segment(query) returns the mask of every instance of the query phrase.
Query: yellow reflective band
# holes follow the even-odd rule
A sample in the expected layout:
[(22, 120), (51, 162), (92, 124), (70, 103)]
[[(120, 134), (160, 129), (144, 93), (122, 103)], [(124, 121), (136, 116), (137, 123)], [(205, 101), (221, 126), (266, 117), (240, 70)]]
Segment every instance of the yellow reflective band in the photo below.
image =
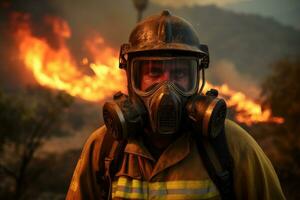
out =
[(135, 179), (128, 179), (124, 177), (120, 177), (117, 181), (113, 182), (112, 198), (117, 197), (135, 199), (147, 199), (148, 192), (147, 191), (147, 182), (143, 182)]
[(114, 193), (113, 191), (112, 196), (112, 198), (116, 198), (116, 197), (120, 198), (135, 199), (148, 199), (147, 194), (146, 192), (146, 194), (130, 193), (119, 191), (118, 191)]
[(151, 189), (156, 190), (161, 189), (159, 188), (175, 189), (187, 188), (191, 189), (206, 188), (211, 187), (213, 184), (211, 180), (207, 179), (208, 180), (194, 181), (175, 181), (161, 182), (149, 183), (151, 188)]
[[(152, 196), (148, 199), (155, 200), (193, 200), (199, 200), (212, 199), (210, 198), (216, 199), (220, 199), (216, 197), (218, 197), (219, 193), (207, 193), (209, 194), (201, 195), (192, 195), (194, 194), (188, 195), (167, 195), (161, 196), (155, 195), (157, 196)], [(147, 199), (149, 198), (145, 198), (143, 199)]]
[(191, 181), (190, 180), (186, 181), (180, 180), (182, 181), (153, 182), (154, 183), (132, 179), (124, 177), (119, 177), (118, 180), (113, 182), (112, 198), (113, 197), (136, 199), (175, 199), (206, 199), (218, 196), (219, 194), (213, 182), (209, 179), (205, 180)]
[(147, 186), (147, 182), (143, 182), (139, 180), (133, 179), (128, 179), (124, 177), (120, 177), (117, 182), (117, 185), (120, 186), (127, 186), (129, 184), (132, 186), (130, 187), (139, 188), (145, 186)]

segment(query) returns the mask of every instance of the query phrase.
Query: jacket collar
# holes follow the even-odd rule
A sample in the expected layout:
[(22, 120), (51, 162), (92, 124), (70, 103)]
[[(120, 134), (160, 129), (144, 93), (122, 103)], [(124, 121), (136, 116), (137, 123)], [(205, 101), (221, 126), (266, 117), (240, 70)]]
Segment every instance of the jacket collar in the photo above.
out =
[(151, 178), (153, 177), (165, 169), (170, 167), (174, 165), (182, 160), (187, 157), (187, 156), (190, 152), (190, 142), (189, 137), (190, 139), (190, 134), (188, 133), (184, 133), (184, 134), (167, 147), (167, 148), (162, 154), (158, 160), (156, 164), (152, 173)]
[(146, 158), (155, 162), (155, 159), (153, 157), (144, 145), (141, 138), (137, 139), (129, 139), (124, 151), (126, 153), (132, 154)]
[(133, 140), (129, 140), (127, 145), (125, 148), (125, 152), (130, 154), (134, 154), (151, 160), (156, 163), (152, 172), (151, 178), (152, 177), (153, 177), (165, 169), (174, 165), (184, 159), (190, 152), (190, 133), (185, 133), (167, 147), (166, 149), (161, 155), (157, 162), (156, 161), (144, 145), (141, 139)]

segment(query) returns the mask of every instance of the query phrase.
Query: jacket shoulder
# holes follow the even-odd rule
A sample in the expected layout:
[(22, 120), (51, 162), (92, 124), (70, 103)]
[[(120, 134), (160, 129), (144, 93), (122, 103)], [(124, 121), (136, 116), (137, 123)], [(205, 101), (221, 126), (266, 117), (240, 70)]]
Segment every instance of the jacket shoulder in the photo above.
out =
[(247, 131), (234, 122), (230, 120), (225, 120), (225, 133), (228, 145), (229, 150), (233, 159), (234, 165), (233, 173), (234, 181), (234, 185), (237, 197), (237, 199), (285, 199), (281, 188), (279, 180), (275, 171), (272, 164), (263, 151), (257, 143), (251, 136)]
[(98, 199), (101, 194), (97, 179), (96, 174), (99, 170), (99, 163), (100, 159), (100, 153), (105, 134), (106, 134), (106, 127), (102, 126), (93, 132), (88, 138), (83, 148), (80, 158), (77, 163), (70, 185), (66, 199), (75, 199), (79, 200), (88, 199), (95, 200), (93, 199)]
[(100, 127), (93, 132), (91, 134), (88, 138), (86, 143), (84, 144), (87, 145), (88, 145), (96, 141), (100, 142), (101, 141), (104, 139), (104, 134), (105, 136), (106, 130), (107, 130), (105, 125), (104, 125)]
[(226, 119), (225, 122), (225, 133), (229, 148), (230, 152), (234, 154), (237, 150), (240, 154), (248, 154), (250, 150), (251, 151), (261, 150), (257, 143), (256, 142), (247, 131), (240, 126), (232, 120)]
[[(92, 164), (93, 169), (98, 170), (99, 165), (100, 153), (101, 148), (104, 140), (104, 137), (106, 133), (106, 128), (104, 125), (94, 131), (88, 138), (83, 148), (81, 155), (80, 160), (87, 161), (90, 163), (88, 164)], [(87, 164), (89, 163), (85, 163), (83, 164)]]

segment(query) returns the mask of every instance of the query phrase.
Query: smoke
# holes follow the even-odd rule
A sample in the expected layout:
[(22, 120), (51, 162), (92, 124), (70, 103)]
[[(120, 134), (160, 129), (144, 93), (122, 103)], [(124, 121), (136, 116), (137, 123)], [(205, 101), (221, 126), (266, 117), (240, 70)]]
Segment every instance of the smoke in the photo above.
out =
[[(73, 41), (82, 41), (82, 39), (92, 32), (100, 33), (108, 44), (114, 48), (118, 49), (122, 43), (127, 42), (131, 29), (135, 26), (136, 18), (136, 11), (131, 1), (132, 0), (116, 0), (112, 1), (104, 0), (89, 0), (88, 2), (84, 1), (57, 0), (53, 0), (53, 5), (59, 9), (63, 15), (65, 20), (68, 22), (73, 33), (72, 38)], [(80, 48), (80, 46), (76, 46), (75, 48)]]
[[(44, 22), (43, 20), (45, 15), (52, 15), (59, 16), (58, 9), (52, 6), (51, 2), (47, 0), (39, 0), (41, 1), (30, 0), (26, 1), (16, 0), (8, 1), (10, 0), (0, 0), (0, 68), (0, 88), (13, 91), (17, 89), (21, 89), (27, 85), (31, 85), (36, 83), (33, 77), (32, 72), (26, 69), (23, 63), (18, 56), (18, 51), (15, 39), (14, 38), (15, 29), (18, 28), (14, 23), (20, 20), (24, 20), (23, 16), (30, 16), (30, 21), (35, 35), (44, 37), (45, 33), (48, 36), (49, 30), (44, 26)], [(54, 37), (48, 37), (49, 39)]]
[(251, 76), (240, 73), (235, 65), (235, 64), (228, 60), (224, 59), (224, 60), (217, 61), (216, 63), (211, 66), (208, 70), (208, 81), (212, 81), (217, 84), (227, 84), (231, 89), (242, 92), (248, 96), (254, 99), (258, 98), (260, 93), (259, 85), (257, 82), (257, 80), (252, 77)]
[(175, 0), (177, 1), (171, 0), (150, 0), (154, 3), (159, 5), (172, 7), (176, 8), (180, 7), (187, 6), (204, 5), (211, 5), (222, 6), (220, 7), (227, 5), (240, 2), (250, 1), (252, 0), (187, 0), (189, 1), (183, 0)]

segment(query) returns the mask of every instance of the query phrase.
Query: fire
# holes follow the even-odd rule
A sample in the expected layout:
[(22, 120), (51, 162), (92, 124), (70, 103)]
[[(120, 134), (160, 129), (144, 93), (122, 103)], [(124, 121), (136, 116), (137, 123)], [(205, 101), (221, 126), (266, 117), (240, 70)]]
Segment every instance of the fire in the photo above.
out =
[(264, 122), (270, 122), (277, 123), (279, 124), (284, 122), (284, 119), (280, 117), (273, 117), (270, 109), (267, 109), (263, 110), (261, 105), (248, 98), (246, 95), (240, 92), (235, 91), (231, 89), (225, 84), (224, 84), (220, 86), (212, 86), (211, 84), (207, 83), (204, 89), (204, 90), (208, 90), (208, 88), (214, 88), (218, 90), (220, 94), (220, 96), (226, 99), (227, 106), (229, 107), (233, 107), (237, 113), (235, 117), (238, 122), (244, 123), (248, 125), (252, 125), (253, 123)]
[[(67, 23), (62, 19), (55, 17), (45, 17), (45, 23), (49, 24), (57, 40), (58, 48), (51, 47), (45, 38), (41, 38), (34, 36), (30, 27), (30, 15), (25, 15), (15, 14), (13, 22), (17, 23), (17, 30), (15, 34), (20, 52), (20, 57), (24, 62), (27, 68), (32, 71), (35, 78), (39, 84), (48, 87), (63, 90), (74, 96), (77, 96), (88, 101), (98, 102), (110, 97), (117, 91), (126, 92), (126, 76), (124, 72), (118, 68), (118, 60), (116, 51), (108, 46), (100, 35), (96, 34), (91, 37), (84, 42), (84, 47), (88, 50), (90, 57), (82, 57), (78, 64), (65, 43), (71, 36), (71, 32)], [(248, 98), (245, 94), (232, 90), (225, 84), (221, 86), (214, 86), (207, 83), (205, 89), (214, 88), (218, 90), (220, 94), (227, 102), (228, 107), (234, 107), (237, 112), (236, 119), (240, 122), (249, 125), (259, 122), (266, 122), (283, 123), (283, 118), (272, 117), (270, 109), (262, 110), (261, 105)], [(93, 75), (88, 75), (83, 71), (88, 70), (93, 71)], [(19, 18), (23, 18), (21, 22), (17, 22)]]
[[(20, 57), (24, 62), (27, 68), (31, 70), (38, 83), (44, 86), (61, 90), (63, 90), (74, 96), (77, 96), (85, 100), (92, 101), (100, 101), (112, 95), (118, 91), (126, 92), (126, 77), (123, 71), (118, 69), (118, 59), (114, 50), (106, 45), (104, 39), (99, 35), (95, 35), (85, 42), (85, 46), (93, 58), (92, 63), (85, 56), (82, 60), (82, 65), (87, 65), (88, 69), (84, 69), (77, 64), (66, 44), (66, 40), (71, 37), (71, 32), (67, 23), (59, 18), (55, 17), (46, 17), (44, 22), (49, 24), (56, 38), (59, 47), (55, 49), (49, 45), (46, 39), (34, 36), (30, 27), (30, 15), (24, 15), (16, 14), (15, 18), (22, 18), (22, 22), (18, 24), (16, 33), (15, 33), (20, 53), (19, 52)], [(88, 70), (92, 71), (93, 75), (88, 75), (83, 72), (83, 70)]]

